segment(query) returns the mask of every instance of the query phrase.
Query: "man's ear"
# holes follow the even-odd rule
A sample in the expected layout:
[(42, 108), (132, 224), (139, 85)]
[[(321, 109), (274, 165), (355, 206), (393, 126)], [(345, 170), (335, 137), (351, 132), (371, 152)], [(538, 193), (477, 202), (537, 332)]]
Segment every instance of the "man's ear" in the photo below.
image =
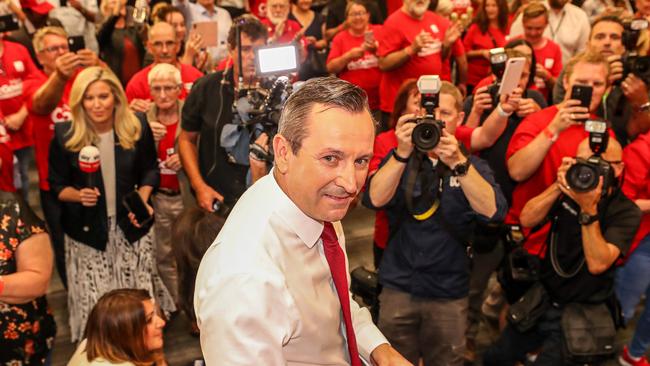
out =
[(291, 149), (290, 143), (285, 137), (280, 134), (276, 134), (273, 139), (274, 162), (274, 166), (277, 171), (282, 174), (284, 174), (288, 171), (289, 160), (293, 153)]

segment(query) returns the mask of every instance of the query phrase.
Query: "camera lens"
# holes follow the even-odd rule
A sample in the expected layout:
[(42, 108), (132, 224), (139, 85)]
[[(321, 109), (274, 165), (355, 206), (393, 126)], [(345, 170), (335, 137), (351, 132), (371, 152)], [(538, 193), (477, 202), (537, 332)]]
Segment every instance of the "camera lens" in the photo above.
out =
[(580, 192), (587, 192), (596, 188), (599, 180), (599, 172), (596, 167), (590, 164), (579, 162), (572, 166), (567, 172), (566, 176), (568, 185), (575, 191)]
[(424, 152), (431, 150), (436, 147), (439, 142), (442, 133), (440, 125), (434, 121), (429, 119), (425, 119), (418, 123), (418, 125), (413, 129), (412, 136), (412, 141), (415, 146), (419, 151)]

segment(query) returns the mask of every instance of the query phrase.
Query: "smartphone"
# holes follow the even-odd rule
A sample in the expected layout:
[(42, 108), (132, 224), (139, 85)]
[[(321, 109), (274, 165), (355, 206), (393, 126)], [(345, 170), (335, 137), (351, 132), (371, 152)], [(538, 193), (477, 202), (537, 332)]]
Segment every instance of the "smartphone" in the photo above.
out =
[(68, 38), (68, 44), (70, 52), (76, 52), (85, 48), (85, 43), (84, 36), (73, 36)]
[(498, 95), (507, 95), (511, 93), (518, 87), (524, 67), (526, 63), (526, 59), (523, 57), (515, 57), (507, 59), (506, 66), (498, 92)]
[(364, 39), (366, 43), (370, 44), (374, 44), (375, 41), (374, 32), (371, 30), (364, 32)]
[[(588, 108), (590, 107), (592, 96), (592, 92), (593, 90), (591, 86), (581, 85), (574, 85), (572, 88), (571, 95), (570, 99), (580, 100), (580, 106)], [(577, 121), (581, 122), (586, 122), (586, 119)]]
[(9, 14), (7, 15), (0, 16), (0, 32), (9, 32), (17, 30), (21, 27), (20, 26), (18, 19), (15, 15)]
[(205, 47), (214, 47), (218, 46), (218, 23), (213, 21), (208, 21), (206, 22), (198, 22), (193, 24), (192, 29), (192, 34), (198, 34), (202, 37), (203, 43)]
[(60, 0), (60, 7), (63, 7), (68, 6), (67, 1), (68, 0)]
[(123, 204), (127, 209), (130, 212), (134, 214), (136, 219), (141, 226), (144, 225), (153, 219), (153, 215), (150, 215), (144, 202), (141, 197), (137, 191), (132, 191), (123, 198)]

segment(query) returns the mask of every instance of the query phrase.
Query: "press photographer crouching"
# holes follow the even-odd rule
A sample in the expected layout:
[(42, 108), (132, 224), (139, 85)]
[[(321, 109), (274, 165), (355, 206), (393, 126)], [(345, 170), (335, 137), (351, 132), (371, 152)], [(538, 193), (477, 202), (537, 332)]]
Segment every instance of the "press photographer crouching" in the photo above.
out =
[(484, 355), (484, 365), (513, 365), (526, 359), (526, 353), (541, 348), (534, 365), (597, 364), (614, 355), (616, 328), (620, 323), (620, 312), (613, 291), (616, 260), (625, 255), (640, 223), (641, 213), (638, 207), (621, 192), (620, 179), (623, 172), (622, 151), (620, 144), (609, 136), (605, 122), (590, 120), (584, 125), (590, 136), (579, 144), (575, 158), (564, 157), (557, 171), (557, 180), (540, 194), (528, 201), (521, 212), (521, 224), (534, 230), (543, 226), (550, 226), (542, 252), (540, 279), (509, 310), (508, 317), (509, 323), (499, 339)]
[(421, 357), (426, 365), (440, 364), (451, 365), (462, 365), (465, 346), (465, 336), (469, 274), (468, 234), (477, 221), (490, 222), (503, 220), (506, 210), (506, 202), (486, 163), (474, 156), (467, 156), (454, 136), (457, 126), (462, 120), (462, 98), (456, 87), (435, 77), (420, 80), (421, 105), (426, 111), (425, 117), (407, 113), (398, 120), (395, 131), (397, 146), (383, 161), (376, 173), (369, 180), (363, 200), (367, 207), (386, 210), (390, 233), (379, 271), (379, 281), (383, 288), (380, 298), (379, 327), (392, 345), (414, 365)]

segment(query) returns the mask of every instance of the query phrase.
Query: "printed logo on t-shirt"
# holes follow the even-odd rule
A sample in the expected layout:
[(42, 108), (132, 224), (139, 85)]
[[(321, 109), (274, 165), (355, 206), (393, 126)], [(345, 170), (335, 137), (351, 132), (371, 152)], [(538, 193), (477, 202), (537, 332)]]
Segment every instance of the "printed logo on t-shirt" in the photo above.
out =
[(439, 33), (439, 29), (436, 24), (431, 24), (430, 26), (430, 30), (431, 29), (433, 33)]
[(378, 58), (374, 55), (368, 54), (364, 56), (364, 57), (352, 62), (348, 63), (347, 67), (349, 71), (355, 70), (375, 68), (378, 67)]
[(554, 59), (550, 58), (548, 58), (544, 60), (544, 65), (546, 69), (552, 69), (554, 65)]
[(175, 170), (170, 169), (166, 166), (165, 162), (158, 158), (158, 163), (161, 175), (171, 175), (176, 176), (177, 174)]
[(68, 105), (64, 104), (63, 106), (60, 106), (54, 109), (51, 114), (50, 117), (53, 123), (51, 124), (50, 125), (50, 129), (54, 131), (54, 124), (69, 121), (72, 119), (71, 111)]
[(187, 92), (189, 93), (190, 92), (193, 85), (193, 82), (188, 82), (183, 84), (186, 91)]
[(0, 86), (0, 100), (5, 100), (13, 98), (21, 95), (23, 91), (23, 83), (21, 79), (13, 79), (7, 84)]
[(19, 60), (15, 61), (14, 60), (13, 66), (14, 64), (14, 68), (18, 73), (22, 73), (26, 70), (25, 69), (23, 62)]
[(449, 182), (449, 186), (453, 188), (456, 187), (460, 187), (460, 183), (458, 179), (459, 178), (455, 176), (451, 176)]

